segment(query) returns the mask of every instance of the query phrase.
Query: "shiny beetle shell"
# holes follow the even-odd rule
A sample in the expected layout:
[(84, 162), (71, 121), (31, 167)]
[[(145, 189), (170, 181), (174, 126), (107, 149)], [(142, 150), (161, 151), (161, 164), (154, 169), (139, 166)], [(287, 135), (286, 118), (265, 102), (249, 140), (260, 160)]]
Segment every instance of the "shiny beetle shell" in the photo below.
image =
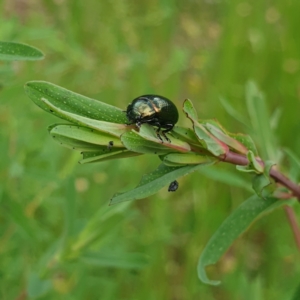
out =
[(162, 134), (168, 142), (169, 140), (164, 133), (171, 131), (178, 120), (178, 111), (176, 107), (173, 102), (166, 98), (162, 96), (156, 95), (144, 95), (134, 99), (131, 104), (129, 104), (127, 108), (126, 115), (130, 123), (135, 123), (139, 128), (142, 124), (146, 123), (150, 125), (158, 127), (157, 132), (158, 137), (162, 142), (162, 139), (159, 134), (161, 128), (165, 129), (161, 131)]

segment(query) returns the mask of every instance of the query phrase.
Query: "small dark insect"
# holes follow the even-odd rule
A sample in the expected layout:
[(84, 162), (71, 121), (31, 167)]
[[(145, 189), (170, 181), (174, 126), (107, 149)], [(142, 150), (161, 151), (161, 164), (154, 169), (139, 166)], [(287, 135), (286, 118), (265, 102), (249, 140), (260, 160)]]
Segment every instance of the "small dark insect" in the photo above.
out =
[(179, 183), (175, 180), (176, 181), (171, 182), (168, 188), (169, 193), (170, 192), (174, 192), (178, 189), (179, 185)]
[[(162, 96), (156, 95), (144, 95), (134, 99), (131, 104), (129, 104), (126, 111), (126, 115), (130, 123), (131, 124), (135, 123), (139, 127), (145, 123), (157, 127), (156, 133), (158, 138), (163, 142), (163, 140), (160, 135), (160, 132), (166, 140), (170, 142), (169, 138), (166, 135), (167, 132), (171, 131), (178, 120), (178, 111), (175, 105), (168, 99)], [(163, 128), (165, 130), (160, 130)]]
[(113, 146), (114, 145), (113, 141), (109, 141), (107, 148), (108, 150), (112, 150), (111, 149)]

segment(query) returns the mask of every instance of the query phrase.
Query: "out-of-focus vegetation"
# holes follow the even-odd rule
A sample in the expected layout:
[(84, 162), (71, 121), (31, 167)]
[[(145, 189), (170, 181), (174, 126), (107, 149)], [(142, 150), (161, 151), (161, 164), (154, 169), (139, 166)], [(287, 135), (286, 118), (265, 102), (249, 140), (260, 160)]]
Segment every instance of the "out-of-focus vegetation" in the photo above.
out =
[[(228, 186), (211, 178), (217, 177), (206, 170), (181, 179), (176, 193), (168, 193), (166, 188), (148, 199), (108, 208), (109, 199), (115, 192), (128, 189), (136, 185), (143, 174), (152, 170), (160, 163), (157, 158), (145, 156), (90, 165), (78, 165), (79, 155), (52, 142), (47, 132), (47, 126), (60, 121), (39, 109), (24, 95), (23, 84), (30, 80), (45, 80), (79, 93), (125, 109), (130, 101), (139, 95), (153, 92), (171, 98), (179, 108), (186, 97), (192, 99), (201, 118), (218, 118), (229, 130), (247, 132), (247, 127), (231, 118), (220, 103), (219, 96), (226, 98), (245, 119), (246, 126), (248, 117), (245, 105), (245, 83), (253, 78), (265, 93), (268, 105), (273, 113), (272, 119), (279, 144), (298, 152), (300, 147), (298, 114), (300, 90), (300, 39), (298, 35), (298, 15), (300, 4), (294, 1), (248, 2), (234, 1), (141, 1), (0, 1), (0, 40), (27, 43), (40, 49), (47, 55), (42, 62), (0, 62), (0, 180), (0, 299), (7, 299), (171, 299), (290, 299), (299, 282), (299, 256), (283, 211), (279, 209), (257, 223), (243, 237), (238, 240), (217, 265), (208, 270), (210, 277), (222, 280), (222, 285), (217, 287), (204, 286), (197, 278), (196, 267), (199, 255), (208, 240), (228, 214), (251, 194), (243, 189)], [(214, 168), (222, 172), (235, 170), (233, 166), (219, 165)], [(282, 160), (281, 169), (289, 169), (289, 160)], [(187, 120), (182, 115), (179, 124), (186, 125)], [(249, 175), (237, 174), (245, 180), (251, 180)]]

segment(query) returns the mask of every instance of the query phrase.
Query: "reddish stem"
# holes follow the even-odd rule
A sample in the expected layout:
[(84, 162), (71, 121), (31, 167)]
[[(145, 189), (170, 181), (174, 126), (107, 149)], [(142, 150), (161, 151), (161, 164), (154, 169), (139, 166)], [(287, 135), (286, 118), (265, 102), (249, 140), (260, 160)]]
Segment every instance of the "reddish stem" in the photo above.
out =
[[(270, 176), (277, 182), (289, 189), (293, 194), (296, 197), (300, 200), (300, 186), (292, 181), (286, 177), (281, 173), (273, 166), (270, 171)], [(222, 161), (237, 165), (247, 165), (249, 162), (247, 158), (243, 155), (239, 154), (229, 151), (227, 154), (222, 157)], [(264, 165), (263, 161), (259, 160), (257, 161), (263, 165)]]
[(299, 229), (295, 215), (295, 214), (292, 208), (288, 206), (286, 206), (284, 207), (286, 215), (288, 219), (293, 232), (295, 241), (299, 251), (300, 251), (300, 233)]

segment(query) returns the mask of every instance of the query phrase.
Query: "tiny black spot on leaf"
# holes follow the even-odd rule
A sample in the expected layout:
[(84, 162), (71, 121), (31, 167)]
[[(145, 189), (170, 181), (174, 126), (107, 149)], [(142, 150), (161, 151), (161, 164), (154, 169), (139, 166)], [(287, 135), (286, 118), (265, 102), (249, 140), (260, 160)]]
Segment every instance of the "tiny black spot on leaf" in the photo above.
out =
[(174, 192), (178, 189), (179, 185), (179, 183), (175, 180), (176, 181), (171, 182), (168, 188), (169, 193), (170, 192)]

